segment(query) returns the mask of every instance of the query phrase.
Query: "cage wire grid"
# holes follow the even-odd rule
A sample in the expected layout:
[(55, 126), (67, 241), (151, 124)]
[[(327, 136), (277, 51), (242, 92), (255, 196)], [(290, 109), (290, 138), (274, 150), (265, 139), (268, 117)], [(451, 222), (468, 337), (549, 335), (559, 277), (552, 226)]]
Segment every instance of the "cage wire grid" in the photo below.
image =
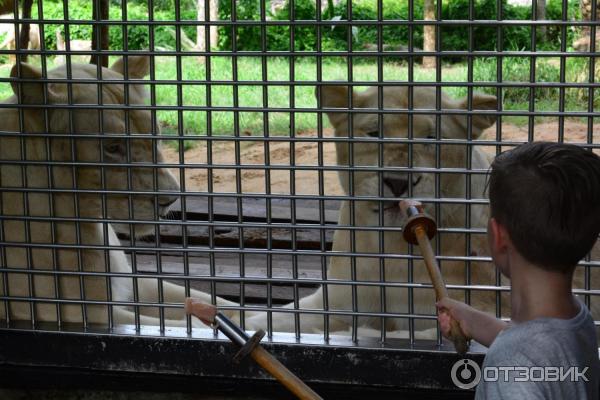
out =
[[(488, 205), (484, 193), (474, 190), (472, 182), (488, 173), (472, 159), (476, 148), (493, 155), (522, 142), (538, 139), (537, 120), (557, 119), (557, 141), (573, 141), (565, 127), (570, 117), (586, 120), (585, 135), (574, 141), (597, 151), (600, 147), (595, 137), (596, 47), (596, 0), (592, 1), (592, 21), (575, 21), (563, 0), (560, 20), (536, 20), (536, 0), (531, 5), (532, 20), (504, 20), (503, 2), (496, 2), (496, 19), (477, 19), (475, 0), (469, 0), (466, 20), (443, 20), (443, 2), (435, 2), (435, 20), (417, 19), (417, 2), (408, 1), (406, 20), (384, 18), (385, 0), (372, 1), (378, 15), (372, 20), (353, 19), (354, 2), (346, 2), (346, 18), (324, 18), (325, 3), (316, 1), (314, 19), (296, 19), (296, 1), (289, 0), (289, 20), (274, 20), (265, 2), (259, 2), (257, 19), (238, 19), (239, 3), (232, 0), (230, 20), (184, 20), (181, 1), (174, 1), (174, 19), (154, 19), (154, 1), (147, 1), (148, 20), (128, 20), (128, 2), (121, 2), (121, 19), (72, 20), (68, 3), (63, 1), (63, 19), (8, 19), (2, 22), (14, 25), (16, 39), (22, 22), (39, 24), (40, 34), (58, 26), (64, 30), (65, 50), (48, 49), (43, 39), (39, 50), (0, 50), (0, 55), (25, 56), (42, 71), (44, 87), (41, 104), (0, 104), (1, 109), (18, 110), (18, 132), (0, 129), (1, 140), (17, 140), (18, 154), (3, 154), (0, 165), (18, 174), (20, 185), (2, 185), (2, 210), (15, 201), (23, 203), (21, 212), (0, 215), (3, 328), (45, 329), (47, 322), (70, 327), (64, 316), (77, 308), (82, 332), (101, 324), (110, 329), (123, 325), (114, 319), (115, 310), (129, 309), (134, 333), (142, 332), (149, 314), (162, 335), (173, 335), (173, 321), (180, 321), (186, 335), (197, 329), (189, 317), (171, 318), (182, 309), (183, 297), (202, 289), (215, 304), (218, 296), (236, 302), (219, 308), (239, 312), (241, 327), (253, 330), (246, 317), (255, 312), (267, 312), (263, 327), (271, 338), (277, 338), (276, 319), (292, 315), (290, 334), (298, 342), (315, 333), (326, 345), (339, 330), (361, 348), (361, 328), (371, 328), (370, 338), (395, 344), (393, 330), (384, 329), (394, 319), (406, 320), (408, 346), (416, 344), (419, 327), (435, 328), (435, 313), (421, 313), (415, 292), (431, 291), (431, 285), (416, 280), (420, 257), (413, 247), (402, 253), (390, 252), (384, 237), (402, 232), (401, 224), (387, 225), (389, 200), (399, 196), (420, 198), (438, 221), (440, 238), (464, 237), (459, 254), (448, 254), (441, 238), (434, 243), (440, 266), (459, 262), (464, 270), (463, 279), (448, 286), (468, 303), (476, 293), (491, 293), (494, 299), (492, 312), (507, 317), (503, 302), (509, 289), (498, 273), (486, 285), (472, 281), (478, 262), (491, 269), (490, 258), (473, 249), (471, 237), (483, 237), (486, 231), (473, 220), (472, 208)], [(105, 26), (121, 30), (121, 48), (71, 51), (71, 31), (84, 26), (99, 30)], [(593, 310), (599, 293), (593, 282), (600, 260), (593, 252), (581, 262), (582, 286), (575, 290)], [(122, 79), (97, 65), (94, 75), (80, 76), (77, 56), (99, 56), (124, 57)], [(504, 50), (507, 28), (530, 29), (530, 50)], [(467, 38), (467, 49), (444, 50), (443, 29), (461, 26)], [(2, 85), (13, 85), (22, 98), (35, 82), (17, 62), (16, 77), (2, 77)], [(463, 138), (444, 138), (443, 119), (466, 117), (466, 132)], [(138, 26), (148, 27), (149, 49), (129, 50), (129, 29)], [(497, 49), (477, 50), (475, 29), (483, 27), (495, 29)], [(204, 48), (184, 49), (184, 27), (204, 27)], [(587, 52), (567, 48), (569, 30), (586, 29), (590, 42)], [(408, 30), (406, 48), (387, 49), (384, 28)], [(268, 33), (271, 28), (289, 28), (288, 50), (271, 50)], [(538, 30), (552, 27), (559, 30), (559, 48), (540, 50)], [(526, 133), (519, 138), (502, 135), (505, 118), (526, 119)], [(578, 82), (567, 80), (568, 59), (583, 59), (588, 76)], [(464, 109), (445, 108), (443, 93), (452, 88), (466, 92)], [(257, 49), (239, 49), (240, 29), (258, 29), (260, 42)], [(405, 106), (384, 106), (386, 90), (399, 86), (407, 88)], [(211, 49), (212, 26), (231, 31), (229, 49)], [(483, 111), (474, 107), (474, 93), (487, 90), (497, 97), (497, 107)], [(57, 142), (66, 143), (65, 157), (45, 160), (27, 156), (40, 142), (46, 155), (53, 154)], [(512, 81), (506, 64), (526, 59), (529, 66), (527, 81)], [(345, 30), (345, 49), (326, 49), (323, 42), (326, 31)], [(505, 108), (507, 91), (527, 89), (526, 109)], [(406, 136), (384, 134), (384, 119), (406, 117)], [(375, 26), (376, 43), (367, 49), (355, 43), (356, 29)], [(539, 90), (558, 89), (557, 108), (538, 110)], [(558, 64), (558, 81), (540, 80), (539, 62), (550, 59)], [(385, 163), (386, 145), (406, 148), (406, 158), (402, 166)], [(415, 42), (426, 26), (435, 29), (435, 50), (423, 51)], [(475, 73), (478, 58), (495, 65), (494, 81), (476, 80)], [(149, 77), (130, 76), (134, 56), (149, 56)], [(498, 118), (484, 139), (479, 139), (471, 120), (482, 117)], [(366, 225), (356, 213), (357, 206), (375, 202), (376, 225)], [(173, 29), (173, 48), (156, 48), (156, 31), (162, 27)], [(375, 86), (376, 106), (363, 107), (353, 91)], [(463, 197), (448, 197), (444, 183), (448, 177), (462, 177)], [(297, 49), (297, 39), (307, 27), (315, 30), (314, 50)], [(465, 80), (449, 80), (444, 76), (456, 58), (466, 65)], [(376, 173), (377, 189), (366, 195), (355, 183), (366, 173)], [(447, 226), (442, 222), (448, 206), (459, 206), (463, 226)], [(325, 105), (324, 92), (346, 87), (345, 104)], [(347, 260), (348, 272), (343, 278), (329, 276), (329, 266), (335, 258)], [(82, 83), (98, 87), (95, 103), (78, 103)], [(341, 173), (348, 192), (331, 194), (327, 176)], [(204, 126), (198, 133), (186, 127), (188, 112), (205, 114)], [(344, 309), (328, 303), (339, 286), (351, 291)], [(578, 89), (587, 103), (579, 110), (570, 110), (566, 93)], [(101, 147), (96, 159), (81, 159), (81, 145), (91, 140)], [(320, 288), (321, 308), (302, 308), (301, 299)], [(92, 196), (100, 197), (99, 215), (88, 214), (79, 203)], [(298, 77), (299, 60), (314, 59), (313, 78)], [(140, 219), (136, 214), (138, 199), (152, 200), (152, 215)], [(405, 263), (406, 279), (387, 281), (386, 277), (397, 262)], [(404, 310), (390, 303), (389, 293), (402, 288), (407, 294)], [(421, 58), (434, 57), (433, 79), (420, 76)], [(374, 287), (377, 306), (366, 309), (358, 293)], [(232, 119), (230, 133), (215, 132), (216, 120), (227, 112)], [(332, 147), (347, 151), (348, 159), (338, 164), (325, 161)], [(284, 87), (289, 96), (287, 105), (271, 105), (272, 91)], [(244, 173), (249, 171), (264, 176), (262, 187), (248, 189)], [(121, 115), (123, 131), (105, 130), (106, 115)], [(99, 173), (100, 188), (88, 188), (81, 180), (87, 170)], [(436, 98), (432, 107), (420, 107), (421, 88), (431, 88)], [(316, 175), (316, 190), (307, 194), (299, 180), (305, 173)], [(311, 164), (298, 160), (299, 149), (306, 144), (316, 147)], [(309, 106), (297, 103), (297, 93), (315, 89), (317, 99)], [(365, 60), (374, 60), (372, 80), (355, 76)], [(43, 128), (33, 133), (26, 119), (34, 112), (43, 114)], [(275, 173), (289, 173), (287, 191), (273, 190)], [(256, 86), (259, 105), (244, 105), (242, 91)], [(125, 197), (126, 214), (114, 218), (110, 200)], [(274, 59), (287, 66), (287, 79), (271, 79)], [(85, 111), (95, 119), (98, 130), (86, 131), (77, 113)], [(303, 115), (313, 115), (317, 125), (307, 134), (296, 122)], [(214, 98), (213, 88), (227, 87), (232, 100), (226, 106)], [(263, 122), (259, 133), (246, 132), (247, 112)], [(174, 132), (162, 133), (159, 127), (165, 114), (175, 115)], [(374, 116), (375, 129), (369, 133), (354, 124), (363, 116)], [(429, 177), (432, 188), (428, 196), (417, 193), (418, 176)], [(375, 250), (366, 250), (358, 236), (366, 232), (376, 234)], [(371, 166), (354, 159), (374, 145), (377, 153)], [(64, 77), (49, 72), (56, 56), (65, 56)], [(113, 102), (101, 93), (111, 87), (122, 87), (122, 102)], [(86, 243), (88, 226), (97, 226), (102, 231), (100, 243)], [(131, 271), (116, 270), (114, 253), (126, 254)], [(190, 105), (186, 93), (196, 87), (204, 87), (204, 98)], [(244, 67), (249, 59), (259, 64), (256, 79), (246, 79)], [(462, 165), (449, 165), (445, 157), (457, 148), (463, 151)], [(69, 116), (62, 132), (50, 125), (58, 111)], [(373, 275), (365, 279), (361, 260), (377, 259)], [(404, 176), (405, 190), (390, 196), (394, 183), (390, 176)], [(348, 218), (339, 223), (331, 217), (343, 203), (348, 204)], [(161, 88), (174, 88), (175, 100), (167, 104), (159, 100)], [(429, 116), (434, 124), (428, 135), (423, 135), (416, 123)], [(179, 186), (161, 187), (166, 170), (178, 177)], [(88, 250), (102, 259), (102, 269), (87, 267)], [(273, 116), (287, 115), (288, 127), (283, 130), (272, 127)], [(198, 171), (204, 171), (203, 188), (194, 187), (188, 176)], [(318, 316), (318, 329), (303, 329), (303, 316)], [(170, 298), (165, 288), (169, 281), (181, 286), (178, 299)], [(252, 146), (261, 151), (259, 162), (248, 162), (245, 151)], [(203, 155), (200, 161), (188, 162), (187, 142)], [(347, 246), (335, 249), (335, 232), (347, 232)], [(14, 317), (13, 305), (27, 305), (25, 322)], [(71, 177), (69, 185), (52, 184), (58, 170)], [(405, 79), (387, 79), (389, 67), (405, 70)], [(272, 157), (282, 144), (287, 146), (287, 164)], [(30, 202), (45, 200), (45, 215), (34, 214)], [(151, 129), (141, 133), (135, 115), (142, 112)], [(219, 175), (229, 170), (232, 190), (223, 190)], [(129, 298), (114, 298), (115, 285), (129, 287)], [(336, 72), (346, 78), (337, 81), (327, 67), (332, 59), (339, 60)], [(333, 135), (329, 119), (346, 118), (336, 128), (348, 134)], [(189, 79), (189, 65), (203, 71), (204, 79)], [(141, 84), (149, 89), (145, 104), (136, 101)], [(119, 188), (109, 181), (115, 171), (125, 172)], [(225, 79), (216, 60), (227, 60), (230, 79)], [(63, 200), (69, 198), (72, 215), (59, 215)], [(430, 166), (418, 164), (425, 147), (431, 155)], [(145, 174), (152, 184), (140, 190), (137, 174)], [(49, 251), (51, 263), (40, 267), (34, 262)], [(158, 146), (160, 141), (170, 141), (168, 161)], [(136, 141), (152, 151), (140, 161)], [(23, 228), (21, 240), (8, 239), (17, 225)], [(110, 241), (115, 225), (121, 225), (119, 243)], [(71, 266), (60, 266), (66, 253), (77, 260)], [(174, 64), (175, 76), (167, 80), (162, 70)], [(49, 229), (47, 241), (39, 241), (37, 229)], [(90, 322), (90, 314), (104, 309), (105, 317)], [(37, 15), (45, 16), (45, 2), (36, 2)], [(100, 285), (104, 293), (89, 295), (90, 285)], [(43, 175), (50, 187), (39, 187), (36, 174)], [(78, 293), (64, 296), (65, 285), (73, 285)], [(58, 103), (50, 88), (66, 92)], [(438, 331), (431, 342), (436, 349), (442, 342)], [(67, 225), (75, 237), (61, 238)], [(150, 281), (157, 292), (150, 297), (146, 292)], [(25, 291), (10, 288), (17, 282), (24, 283)], [(204, 2), (204, 15), (210, 15), (210, 2)], [(142, 240), (136, 231), (150, 226)], [(222, 152), (232, 152), (229, 162), (223, 161)], [(10, 261), (19, 253), (24, 265)], [(347, 328), (339, 329), (340, 318)], [(305, 270), (309, 258), (312, 270)]]

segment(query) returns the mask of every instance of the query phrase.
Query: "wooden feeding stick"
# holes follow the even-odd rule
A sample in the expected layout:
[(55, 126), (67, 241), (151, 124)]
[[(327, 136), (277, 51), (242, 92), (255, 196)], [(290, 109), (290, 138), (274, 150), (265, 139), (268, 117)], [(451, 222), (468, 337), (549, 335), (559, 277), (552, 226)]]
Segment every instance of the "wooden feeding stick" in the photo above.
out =
[(192, 298), (187, 298), (185, 305), (186, 313), (194, 315), (199, 318), (202, 322), (212, 327), (217, 329), (224, 334), (233, 342), (240, 346), (241, 348), (234, 358), (234, 362), (239, 363), (239, 361), (249, 355), (263, 368), (267, 371), (301, 400), (322, 400), (322, 398), (290, 371), (258, 343), (266, 333), (262, 330), (258, 330), (251, 338), (246, 333), (223, 314), (219, 312), (215, 306), (201, 302)]
[[(408, 219), (403, 230), (403, 237), (408, 243), (419, 246), (435, 291), (437, 301), (449, 296), (436, 259), (431, 246), (430, 241), (435, 235), (437, 231), (435, 220), (430, 216), (424, 212), (422, 204), (420, 202), (412, 200), (402, 200), (399, 205), (402, 213), (408, 217)], [(465, 354), (469, 346), (467, 337), (462, 331), (457, 321), (451, 317), (449, 337), (454, 344), (456, 351), (460, 354)]]

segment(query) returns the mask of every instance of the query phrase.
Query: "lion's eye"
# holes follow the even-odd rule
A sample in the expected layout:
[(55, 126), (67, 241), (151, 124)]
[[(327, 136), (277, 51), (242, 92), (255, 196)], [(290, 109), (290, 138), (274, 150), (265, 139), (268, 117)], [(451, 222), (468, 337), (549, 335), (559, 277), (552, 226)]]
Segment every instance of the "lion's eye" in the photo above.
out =
[(378, 138), (380, 137), (379, 131), (377, 130), (375, 131), (368, 132), (365, 134), (371, 137)]
[(120, 151), (120, 146), (118, 143), (114, 143), (107, 146), (106, 146), (105, 150), (110, 153), (116, 153)]
[(124, 141), (120, 140), (112, 140), (104, 143), (104, 151), (106, 156), (110, 159), (120, 159), (126, 152), (126, 146)]

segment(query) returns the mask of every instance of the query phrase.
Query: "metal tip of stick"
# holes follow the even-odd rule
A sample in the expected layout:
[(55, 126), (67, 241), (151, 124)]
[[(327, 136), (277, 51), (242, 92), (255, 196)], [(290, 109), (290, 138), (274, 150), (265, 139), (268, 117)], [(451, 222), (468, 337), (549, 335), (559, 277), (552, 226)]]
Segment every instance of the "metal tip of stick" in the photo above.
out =
[(210, 326), (214, 325), (215, 321), (215, 317), (218, 311), (216, 307), (213, 305), (205, 303), (193, 298), (186, 298), (185, 303), (185, 310), (186, 314), (191, 314), (197, 317), (204, 323)]

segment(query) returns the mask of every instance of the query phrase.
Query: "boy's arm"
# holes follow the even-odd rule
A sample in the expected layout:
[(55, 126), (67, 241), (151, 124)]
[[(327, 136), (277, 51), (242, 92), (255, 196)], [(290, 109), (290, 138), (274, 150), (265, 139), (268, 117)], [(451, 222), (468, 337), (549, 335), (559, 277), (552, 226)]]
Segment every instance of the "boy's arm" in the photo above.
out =
[(500, 331), (506, 328), (508, 324), (484, 312), (475, 309), (464, 303), (449, 298), (445, 298), (436, 303), (438, 310), (438, 319), (442, 334), (447, 337), (450, 330), (450, 320), (455, 319), (459, 324), (466, 336), (472, 338), (486, 347), (490, 346)]

